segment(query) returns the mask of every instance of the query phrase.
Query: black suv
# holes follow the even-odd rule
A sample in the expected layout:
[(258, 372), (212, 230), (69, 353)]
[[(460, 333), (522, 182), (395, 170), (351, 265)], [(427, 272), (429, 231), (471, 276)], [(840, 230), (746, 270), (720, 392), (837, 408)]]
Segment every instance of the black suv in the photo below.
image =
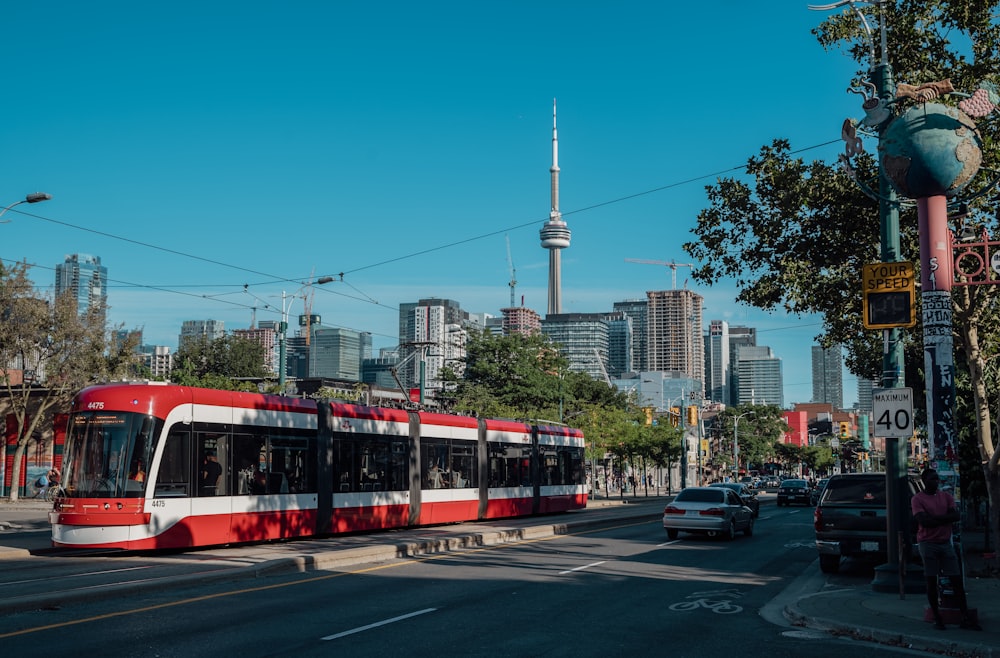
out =
[[(825, 573), (834, 573), (838, 572), (841, 557), (869, 556), (886, 560), (887, 551), (886, 494), (886, 473), (855, 473), (834, 475), (830, 478), (821, 494), (814, 512), (814, 526), (821, 570)], [(916, 476), (908, 475), (906, 508), (909, 509), (909, 498), (922, 489), (922, 484)], [(912, 521), (908, 514), (904, 526), (911, 527)]]

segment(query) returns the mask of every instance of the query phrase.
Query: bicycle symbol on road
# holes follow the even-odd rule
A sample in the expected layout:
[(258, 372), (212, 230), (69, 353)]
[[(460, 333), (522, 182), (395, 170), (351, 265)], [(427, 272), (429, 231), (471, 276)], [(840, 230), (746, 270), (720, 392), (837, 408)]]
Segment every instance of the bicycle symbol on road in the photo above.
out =
[(743, 596), (741, 592), (731, 589), (723, 590), (696, 592), (686, 597), (687, 600), (675, 603), (669, 606), (670, 611), (689, 611), (701, 608), (706, 608), (717, 614), (731, 614), (743, 611), (742, 606), (733, 603), (731, 599), (737, 599)]

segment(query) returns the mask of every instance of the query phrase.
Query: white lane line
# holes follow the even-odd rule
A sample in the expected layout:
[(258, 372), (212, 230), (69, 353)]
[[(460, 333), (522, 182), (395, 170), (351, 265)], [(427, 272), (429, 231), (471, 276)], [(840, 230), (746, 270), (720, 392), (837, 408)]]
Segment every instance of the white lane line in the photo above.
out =
[(320, 638), (322, 640), (334, 640), (349, 635), (365, 631), (385, 625), (435, 611), (438, 608), (429, 608), (399, 616), (346, 631)]
[(559, 572), (558, 575), (563, 575), (586, 569), (596, 566), (601, 565), (607, 561), (601, 561), (571, 569)]

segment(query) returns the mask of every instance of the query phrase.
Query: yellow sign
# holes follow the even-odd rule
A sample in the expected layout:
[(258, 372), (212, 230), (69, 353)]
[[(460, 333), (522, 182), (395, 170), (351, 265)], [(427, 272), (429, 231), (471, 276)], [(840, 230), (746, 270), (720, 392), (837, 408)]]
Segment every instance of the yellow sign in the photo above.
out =
[(869, 329), (879, 329), (903, 327), (912, 327), (916, 325), (914, 268), (911, 262), (884, 263), (868, 264), (863, 266), (863, 318), (864, 326)]

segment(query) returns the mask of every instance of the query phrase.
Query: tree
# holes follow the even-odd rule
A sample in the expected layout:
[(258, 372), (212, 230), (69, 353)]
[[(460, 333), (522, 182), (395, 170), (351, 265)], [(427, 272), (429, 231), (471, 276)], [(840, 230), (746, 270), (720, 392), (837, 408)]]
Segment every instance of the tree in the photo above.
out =
[(774, 405), (756, 405), (745, 404), (728, 408), (716, 415), (716, 425), (728, 439), (722, 441), (722, 453), (719, 460), (723, 463), (731, 464), (733, 451), (734, 440), (738, 442), (740, 461), (745, 467), (754, 464), (759, 465), (776, 454), (776, 446), (781, 443), (782, 436), (791, 430), (784, 420), (781, 408)]
[(263, 378), (269, 375), (264, 363), (264, 348), (260, 343), (238, 336), (227, 335), (214, 339), (201, 336), (185, 340), (175, 356), (174, 367), (171, 373), (171, 380), (179, 385), (195, 386), (225, 390), (256, 390), (256, 386), (240, 380), (242, 378)]
[(104, 324), (106, 307), (93, 305), (80, 315), (74, 296), (68, 292), (54, 299), (38, 295), (28, 277), (28, 265), (19, 263), (8, 268), (0, 265), (0, 366), (5, 394), (10, 403), (18, 439), (13, 457), (11, 501), (18, 500), (22, 461), (29, 438), (41, 429), (43, 420), (49, 418), (53, 410), (68, 403), (74, 394), (86, 386), (114, 376), (124, 375), (134, 363), (135, 338), (112, 342)]
[[(817, 313), (823, 317), (823, 331), (816, 338), (825, 348), (838, 343), (847, 347), (847, 367), (859, 377), (880, 378), (881, 334), (863, 329), (861, 290), (858, 279), (862, 264), (880, 261), (879, 208), (841, 168), (819, 161), (808, 163), (793, 156), (789, 142), (777, 138), (746, 164), (750, 183), (728, 177), (707, 188), (709, 207), (698, 214), (697, 238), (683, 247), (703, 264), (691, 276), (706, 285), (733, 278), (740, 289), (736, 300), (767, 310), (781, 308), (792, 313)], [(949, 78), (956, 89), (971, 92), (983, 81), (995, 81), (1000, 65), (1000, 25), (994, 20), (1000, 3), (939, 0), (901, 0), (879, 4), (891, 40), (886, 55), (898, 81), (920, 84)], [(994, 365), (999, 354), (997, 292), (992, 286), (958, 287), (953, 295), (955, 328), (958, 335), (956, 360), (967, 372), (967, 388), (958, 391), (960, 401), (955, 410), (960, 435), (976, 443), (990, 499), (994, 543), (1000, 544), (1000, 458), (991, 435), (990, 392), (997, 390), (1000, 378)], [(853, 87), (867, 80), (872, 55), (881, 60), (879, 40), (870, 41), (855, 13), (848, 10), (825, 21), (814, 32), (824, 49), (844, 48), (860, 66)], [(921, 391), (922, 353), (919, 329), (904, 334), (907, 384)], [(916, 262), (919, 253), (916, 217), (912, 206), (902, 206), (900, 216), (902, 252)], [(984, 206), (986, 194), (972, 201), (966, 225), (998, 231), (996, 219)], [(988, 122), (981, 122), (984, 164), (995, 169), (1000, 159), (1000, 140), (985, 132)], [(877, 190), (877, 163), (868, 155), (853, 161), (857, 178)]]

